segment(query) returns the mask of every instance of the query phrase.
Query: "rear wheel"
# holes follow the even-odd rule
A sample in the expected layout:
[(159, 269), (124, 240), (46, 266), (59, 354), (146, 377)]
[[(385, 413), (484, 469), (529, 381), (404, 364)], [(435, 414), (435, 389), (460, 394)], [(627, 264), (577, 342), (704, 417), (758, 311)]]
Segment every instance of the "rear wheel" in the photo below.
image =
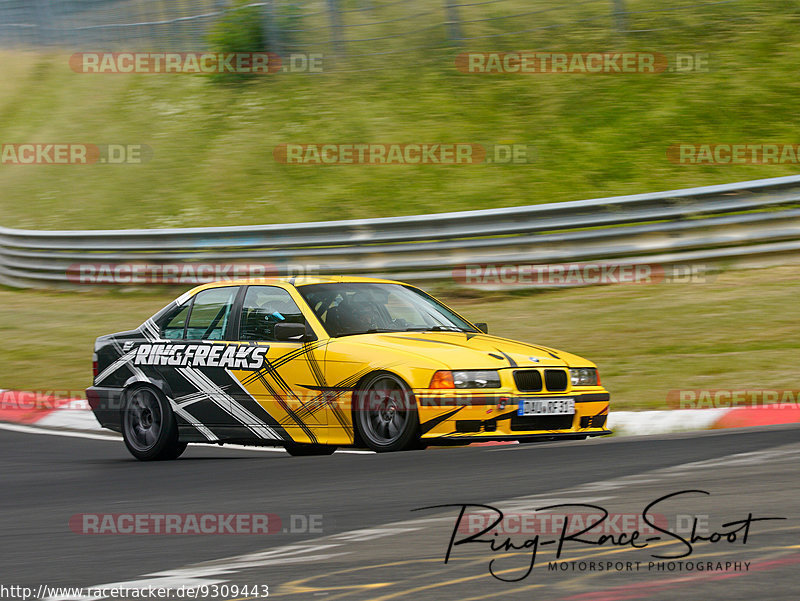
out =
[(369, 448), (377, 452), (386, 452), (420, 448), (420, 430), (416, 402), (408, 386), (398, 377), (388, 373), (378, 373), (371, 378), (354, 394), (354, 422), (363, 443)]
[(290, 442), (285, 444), (284, 448), (291, 456), (311, 456), (330, 455), (334, 453), (337, 447), (332, 445), (312, 444), (298, 443)]
[(122, 433), (126, 446), (133, 456), (142, 461), (176, 459), (186, 449), (186, 443), (179, 442), (177, 425), (173, 412), (163, 394), (149, 387), (138, 387), (126, 392), (126, 400), (122, 410)]

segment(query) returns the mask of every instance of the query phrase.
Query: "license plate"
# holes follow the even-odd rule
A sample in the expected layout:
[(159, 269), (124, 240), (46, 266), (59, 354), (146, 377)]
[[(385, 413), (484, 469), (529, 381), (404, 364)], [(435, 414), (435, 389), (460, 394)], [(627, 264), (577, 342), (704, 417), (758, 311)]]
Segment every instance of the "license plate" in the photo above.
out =
[(570, 398), (560, 398), (558, 399), (529, 399), (519, 400), (518, 416), (558, 415), (575, 414), (574, 399)]

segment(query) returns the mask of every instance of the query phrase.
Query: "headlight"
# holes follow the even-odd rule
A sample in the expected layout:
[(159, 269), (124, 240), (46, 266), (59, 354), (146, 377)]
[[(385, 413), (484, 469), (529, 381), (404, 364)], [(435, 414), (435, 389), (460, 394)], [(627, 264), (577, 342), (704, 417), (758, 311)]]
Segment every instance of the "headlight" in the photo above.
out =
[(597, 369), (593, 368), (571, 368), (570, 370), (571, 382), (572, 386), (597, 386), (599, 383), (599, 379)]
[(501, 386), (499, 374), (496, 370), (473, 370), (451, 371), (440, 370), (434, 373), (428, 388), (435, 389), (451, 389), (455, 388), (466, 389), (499, 388)]
[(472, 370), (468, 371), (452, 371), (455, 388), (479, 389), (486, 388), (499, 388), (501, 384), (498, 371), (493, 370)]

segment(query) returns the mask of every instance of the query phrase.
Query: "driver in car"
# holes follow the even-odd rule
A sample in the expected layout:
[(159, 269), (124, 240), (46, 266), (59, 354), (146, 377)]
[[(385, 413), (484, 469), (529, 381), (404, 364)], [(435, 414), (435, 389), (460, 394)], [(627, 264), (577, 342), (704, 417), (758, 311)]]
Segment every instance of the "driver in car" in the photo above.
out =
[(357, 333), (381, 328), (381, 314), (379, 308), (369, 295), (362, 293), (357, 293), (341, 302), (338, 313), (342, 327), (346, 333)]

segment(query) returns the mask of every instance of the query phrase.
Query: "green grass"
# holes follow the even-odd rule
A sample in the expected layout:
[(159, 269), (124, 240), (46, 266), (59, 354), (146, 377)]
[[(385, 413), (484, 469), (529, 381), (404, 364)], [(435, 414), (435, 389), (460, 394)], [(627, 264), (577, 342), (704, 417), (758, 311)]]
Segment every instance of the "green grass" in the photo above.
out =
[[(337, 64), (343, 70), (320, 75), (282, 74), (224, 86), (200, 75), (87, 75), (71, 72), (66, 55), (6, 51), (1, 53), (0, 140), (4, 142), (142, 143), (154, 148), (153, 160), (143, 165), (43, 166), (0, 166), (0, 225), (33, 229), (157, 227), (235, 225), (385, 216), (542, 203), (795, 174), (798, 166), (679, 166), (666, 160), (666, 147), (676, 142), (795, 142), (800, 120), (795, 104), (800, 90), (796, 57), (800, 48), (800, 10), (794, 2), (741, 1), (696, 9), (638, 14), (631, 25), (639, 31), (622, 40), (612, 32), (608, 19), (576, 26), (574, 22), (602, 9), (568, 4), (540, 17), (531, 16), (526, 25), (569, 23), (574, 24), (516, 37), (481, 38), (459, 48), (403, 53)], [(453, 58), (458, 51), (546, 47), (571, 52), (629, 49), (659, 52), (709, 52), (711, 69), (708, 73), (641, 75), (575, 75), (486, 76), (461, 74), (454, 69)], [(527, 165), (411, 166), (296, 166), (275, 163), (272, 149), (284, 142), (434, 143), (438, 142), (523, 143), (537, 147), (536, 162)], [(352, 52), (398, 50), (434, 39), (389, 38), (376, 47), (354, 46)], [(502, 21), (465, 25), (472, 36), (495, 34)], [(650, 0), (630, 0), (630, 10), (661, 7)], [(509, 10), (530, 9), (529, 3), (503, 3)], [(474, 12), (462, 14), (462, 19), (481, 17)], [(566, 3), (542, 2), (548, 8)], [(490, 4), (480, 11), (499, 10)]]
[[(669, 390), (702, 388), (797, 389), (795, 368), (800, 350), (800, 325), (795, 314), (800, 287), (795, 267), (723, 272), (712, 282), (701, 284), (662, 284), (607, 286), (520, 294), (491, 293), (470, 298), (443, 291), (440, 296), (473, 321), (489, 321), (490, 331), (496, 335), (543, 344), (582, 355), (599, 364), (603, 384), (610, 390), (616, 409), (664, 408)], [(81, 390), (90, 383), (92, 342), (97, 335), (133, 328), (178, 294), (174, 292), (129, 293), (90, 291), (82, 293), (0, 290), (0, 334), (4, 342), (0, 351), (0, 388), (32, 390)]]

